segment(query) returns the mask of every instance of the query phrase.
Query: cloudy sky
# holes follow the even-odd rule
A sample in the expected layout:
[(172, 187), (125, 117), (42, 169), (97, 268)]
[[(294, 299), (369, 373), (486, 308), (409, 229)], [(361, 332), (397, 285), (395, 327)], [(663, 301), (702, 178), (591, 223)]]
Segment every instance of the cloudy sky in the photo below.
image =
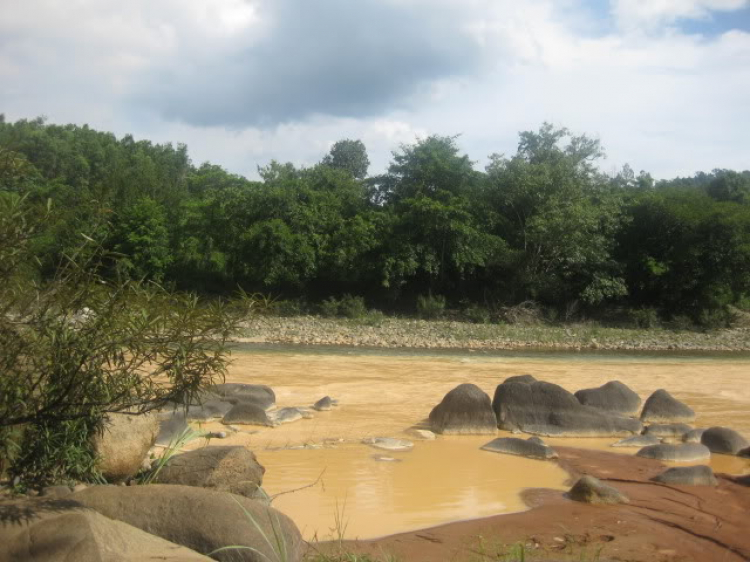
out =
[(186, 142), (195, 164), (208, 160), (253, 178), (257, 168), (273, 158), (301, 165), (316, 163), (337, 139), (358, 138), (368, 146), (374, 174), (385, 169), (394, 148), (429, 134), (460, 135), (459, 143), (481, 169), (490, 153), (514, 153), (520, 130), (537, 129), (544, 120), (600, 138), (608, 155), (601, 168), (610, 173), (627, 163), (663, 178), (717, 168), (750, 169), (750, 0), (15, 0), (0, 0), (0, 111), (10, 120), (44, 115), (54, 123), (75, 123), (161, 142)]

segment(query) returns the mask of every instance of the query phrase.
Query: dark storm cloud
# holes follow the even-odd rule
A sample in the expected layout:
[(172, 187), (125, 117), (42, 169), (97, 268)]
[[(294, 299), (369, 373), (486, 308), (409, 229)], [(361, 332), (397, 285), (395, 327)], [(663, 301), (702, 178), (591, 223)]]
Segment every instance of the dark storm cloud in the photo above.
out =
[(269, 0), (259, 6), (261, 18), (273, 22), (262, 38), (247, 37), (229, 52), (212, 57), (202, 53), (176, 60), (150, 73), (142, 84), (137, 100), (154, 108), (165, 118), (201, 126), (216, 125), (233, 127), (274, 125), (303, 119), (315, 114), (343, 117), (361, 117), (374, 115), (401, 104), (422, 85), (438, 79), (468, 73), (477, 67), (478, 45), (457, 23), (458, 11), (438, 1), (410, 3), (379, 0)]

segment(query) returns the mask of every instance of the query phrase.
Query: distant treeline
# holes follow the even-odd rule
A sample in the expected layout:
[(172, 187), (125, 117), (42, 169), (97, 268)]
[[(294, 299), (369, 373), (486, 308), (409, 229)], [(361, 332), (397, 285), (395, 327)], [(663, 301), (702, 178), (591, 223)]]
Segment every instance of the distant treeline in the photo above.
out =
[(656, 183), (645, 171), (637, 175), (627, 166), (613, 178), (596, 168), (602, 153), (599, 141), (545, 124), (536, 132), (521, 132), (517, 152), (513, 156), (492, 155), (484, 172), (477, 171), (469, 157), (460, 153), (454, 137), (431, 136), (397, 148), (386, 174), (368, 177), (369, 162), (364, 144), (356, 140), (341, 140), (313, 167), (301, 168), (273, 161), (259, 170), (261, 181), (252, 181), (211, 164), (193, 165), (184, 145), (155, 144), (72, 125), (50, 125), (39, 119), (9, 123), (0, 115), (0, 197), (24, 196), (43, 213), (52, 208), (46, 229), (37, 240), (36, 276), (51, 277), (64, 254), (79, 243), (82, 234), (102, 241), (107, 249), (125, 256), (111, 275), (131, 275), (202, 293), (259, 292), (288, 300), (303, 299), (310, 303), (348, 294), (364, 297), (369, 306), (389, 310), (412, 311), (419, 296), (443, 297), (451, 308), (510, 306), (530, 300), (559, 317), (616, 309), (653, 311), (666, 320), (681, 315), (703, 323), (721, 318), (729, 306), (750, 307), (750, 171), (721, 170)]

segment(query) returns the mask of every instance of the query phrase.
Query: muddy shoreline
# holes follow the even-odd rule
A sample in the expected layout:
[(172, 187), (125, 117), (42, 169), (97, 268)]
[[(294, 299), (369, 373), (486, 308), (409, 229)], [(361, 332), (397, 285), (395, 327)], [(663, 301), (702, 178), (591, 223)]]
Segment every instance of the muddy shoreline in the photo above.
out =
[(451, 321), (432, 321), (387, 317), (376, 321), (320, 318), (312, 316), (286, 317), (261, 316), (247, 322), (242, 332), (232, 339), (238, 343), (265, 344), (281, 344), (427, 350), (500, 350), (580, 351), (587, 350), (622, 351), (750, 352), (750, 328), (727, 329), (713, 332), (675, 331), (664, 329), (645, 330), (604, 327), (589, 323), (560, 326), (537, 325), (479, 324)]

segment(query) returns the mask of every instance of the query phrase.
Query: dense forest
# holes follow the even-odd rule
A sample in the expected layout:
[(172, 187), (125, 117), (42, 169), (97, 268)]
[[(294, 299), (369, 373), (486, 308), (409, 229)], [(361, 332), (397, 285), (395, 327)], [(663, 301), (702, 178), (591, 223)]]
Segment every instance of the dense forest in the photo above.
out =
[(317, 303), (350, 295), (363, 298), (368, 307), (397, 312), (414, 312), (417, 301), (447, 302), (448, 309), (466, 310), (476, 306), (489, 310), (534, 302), (551, 320), (629, 312), (640, 318), (685, 319), (708, 326), (726, 322), (729, 307), (750, 308), (750, 171), (718, 170), (656, 183), (648, 173), (636, 174), (627, 166), (613, 178), (596, 167), (603, 154), (599, 141), (545, 124), (537, 131), (520, 132), (517, 152), (513, 156), (492, 155), (484, 172), (459, 150), (455, 137), (431, 136), (397, 148), (386, 173), (371, 177), (365, 145), (357, 140), (339, 140), (315, 166), (304, 168), (274, 161), (259, 169), (260, 181), (252, 181), (209, 163), (194, 166), (184, 145), (156, 144), (93, 130), (87, 126), (47, 124), (43, 119), (8, 122), (0, 115), (0, 202), (19, 198), (48, 217), (33, 244), (37, 261), (32, 274), (43, 279), (52, 276), (64, 255), (79, 244), (82, 235), (100, 241), (107, 250), (123, 256), (106, 276), (129, 276), (207, 295), (229, 294), (238, 289), (270, 295), (292, 310), (314, 310)]

